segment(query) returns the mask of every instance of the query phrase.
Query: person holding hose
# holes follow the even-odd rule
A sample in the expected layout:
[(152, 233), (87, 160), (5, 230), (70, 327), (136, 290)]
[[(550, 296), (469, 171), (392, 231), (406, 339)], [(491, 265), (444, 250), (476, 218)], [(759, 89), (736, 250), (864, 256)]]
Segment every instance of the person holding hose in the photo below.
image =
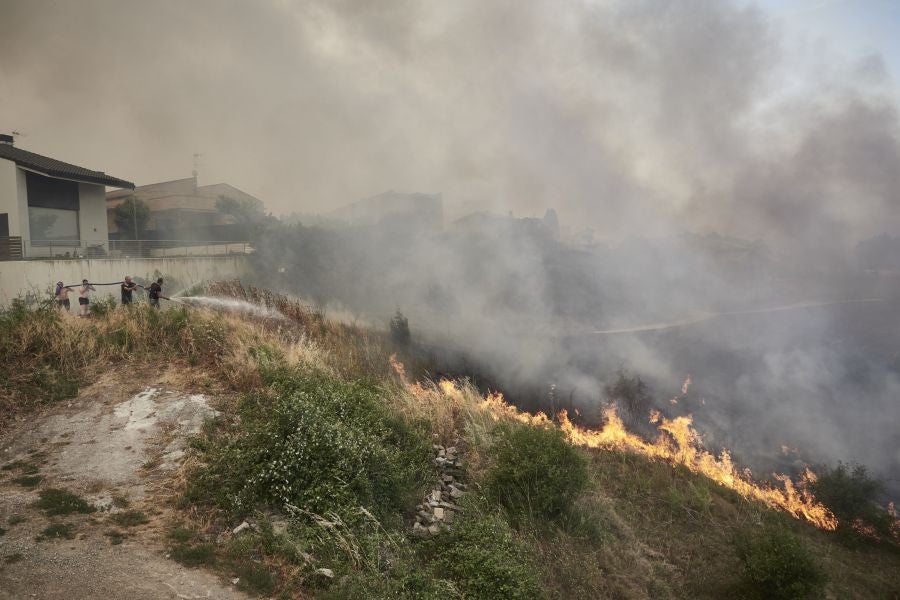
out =
[(132, 304), (132, 292), (139, 286), (133, 281), (131, 276), (125, 276), (124, 280), (121, 285), (121, 302), (123, 306)]
[(81, 316), (86, 317), (89, 315), (89, 307), (90, 299), (89, 301), (90, 292), (96, 291), (93, 285), (90, 284), (87, 279), (83, 279), (81, 288), (79, 290), (79, 301)]
[(163, 278), (160, 277), (147, 288), (148, 292), (148, 300), (150, 305), (158, 309), (160, 308), (160, 298), (168, 299), (162, 295), (162, 290)]
[(73, 288), (65, 286), (61, 280), (56, 286), (55, 295), (57, 306), (61, 311), (69, 312), (70, 308), (70, 302), (68, 298), (68, 294)]

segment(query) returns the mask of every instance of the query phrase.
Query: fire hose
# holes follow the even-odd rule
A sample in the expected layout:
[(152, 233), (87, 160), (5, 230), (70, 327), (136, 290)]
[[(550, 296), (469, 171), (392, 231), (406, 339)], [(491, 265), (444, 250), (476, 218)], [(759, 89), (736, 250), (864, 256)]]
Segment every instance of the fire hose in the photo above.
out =
[[(88, 282), (88, 285), (93, 286), (107, 286), (120, 285), (124, 283), (124, 281), (116, 281), (118, 282), (98, 283), (94, 283)], [(64, 285), (61, 287), (71, 289), (82, 285), (84, 284), (74, 284), (70, 285)], [(147, 290), (146, 286), (136, 283), (135, 282), (135, 286), (139, 287), (145, 290)], [(170, 297), (160, 295), (159, 297), (162, 299), (173, 301)]]

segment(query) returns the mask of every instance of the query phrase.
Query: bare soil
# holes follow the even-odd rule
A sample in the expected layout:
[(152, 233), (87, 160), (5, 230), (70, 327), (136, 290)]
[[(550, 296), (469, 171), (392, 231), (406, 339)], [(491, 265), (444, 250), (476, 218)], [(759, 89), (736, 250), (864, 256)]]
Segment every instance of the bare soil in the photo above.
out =
[[(82, 391), (77, 398), (17, 421), (0, 440), (0, 487), (0, 545), (0, 600), (33, 598), (74, 600), (103, 598), (160, 600), (212, 598), (219, 599), (248, 598), (229, 582), (200, 569), (189, 569), (167, 558), (167, 535), (173, 519), (173, 491), (178, 487), (185, 437), (198, 430), (204, 420), (215, 413), (203, 395), (187, 393), (183, 379), (173, 372), (149, 374), (113, 371)], [(49, 516), (33, 505), (42, 489), (63, 488), (78, 494), (96, 508), (95, 513)], [(114, 522), (114, 514), (127, 510), (143, 512), (149, 520), (144, 524), (122, 527)], [(46, 538), (41, 532), (51, 524), (72, 524), (74, 538)], [(43, 478), (34, 489), (13, 481), (29, 473)]]

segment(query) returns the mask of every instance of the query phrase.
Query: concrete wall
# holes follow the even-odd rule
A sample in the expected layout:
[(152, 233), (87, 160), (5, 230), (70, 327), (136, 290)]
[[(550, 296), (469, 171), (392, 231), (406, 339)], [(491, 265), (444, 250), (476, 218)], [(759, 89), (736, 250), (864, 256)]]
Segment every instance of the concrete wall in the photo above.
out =
[[(57, 260), (36, 260), (0, 262), (0, 306), (5, 306), (16, 297), (51, 298), (55, 283), (61, 280), (66, 284), (78, 284), (85, 278), (92, 282), (110, 282), (121, 281), (125, 275), (132, 275), (139, 284), (161, 277), (165, 278), (164, 293), (170, 295), (203, 282), (239, 278), (248, 273), (250, 268), (248, 258), (243, 256), (221, 256), (223, 257), (95, 259)], [(95, 297), (113, 296), (118, 298), (120, 290), (117, 286), (98, 287)], [(147, 296), (138, 294), (135, 299), (139, 302)]]
[(6, 160), (0, 159), (0, 213), (8, 213), (9, 228), (11, 236), (21, 236), (20, 229), (17, 171), (18, 170), (14, 162)]
[(87, 244), (93, 245), (102, 243), (108, 249), (108, 236), (105, 186), (79, 182), (79, 199), (80, 203), (79, 222), (79, 231), (83, 246)]

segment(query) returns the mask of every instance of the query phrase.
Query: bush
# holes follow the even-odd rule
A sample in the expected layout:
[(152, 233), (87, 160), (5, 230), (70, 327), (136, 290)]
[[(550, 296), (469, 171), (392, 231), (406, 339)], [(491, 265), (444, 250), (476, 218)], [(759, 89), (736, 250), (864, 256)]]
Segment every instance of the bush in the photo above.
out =
[(466, 518), (446, 535), (429, 542), (433, 547), (430, 563), (431, 573), (454, 581), (464, 597), (482, 600), (509, 600), (538, 598), (542, 596), (540, 585), (536, 575), (537, 570), (527, 555), (522, 545), (516, 540), (508, 523), (498, 516), (481, 516), (468, 512)]
[(783, 529), (772, 528), (753, 536), (739, 539), (737, 545), (738, 556), (743, 564), (744, 581), (750, 593), (762, 598), (777, 600), (798, 600), (820, 595), (824, 586), (825, 578), (824, 572), (812, 554), (798, 538)]
[(411, 335), (407, 319), (398, 308), (396, 313), (390, 322), (390, 331), (392, 341), (399, 346), (403, 347), (408, 346), (411, 340)]
[(382, 390), (366, 382), (344, 383), (322, 372), (277, 373), (274, 393), (258, 393), (247, 396), (241, 407), (242, 429), (233, 437), (213, 438), (203, 445), (206, 465), (194, 473), (187, 497), (188, 501), (208, 500), (240, 517), (259, 504), (268, 504), (291, 513), (298, 509), (319, 515), (340, 514), (345, 518), (360, 514), (356, 507), (363, 506), (381, 516), (392, 514), (396, 517), (410, 502), (418, 487), (430, 473), (429, 443), (423, 434), (412, 429), (404, 420), (390, 412), (379, 399)]
[(516, 425), (500, 429), (500, 438), (493, 448), (497, 460), (486, 476), (485, 490), (489, 499), (504, 506), (512, 517), (525, 516), (555, 519), (570, 509), (575, 501), (588, 485), (588, 475), (586, 461), (578, 451), (567, 443), (559, 429)]
[(818, 500), (828, 507), (840, 521), (841, 527), (848, 528), (860, 525), (869, 525), (879, 534), (890, 536), (893, 519), (887, 511), (878, 504), (885, 492), (883, 482), (869, 475), (864, 465), (839, 463), (836, 467), (820, 475), (816, 481), (810, 484), (810, 488)]

